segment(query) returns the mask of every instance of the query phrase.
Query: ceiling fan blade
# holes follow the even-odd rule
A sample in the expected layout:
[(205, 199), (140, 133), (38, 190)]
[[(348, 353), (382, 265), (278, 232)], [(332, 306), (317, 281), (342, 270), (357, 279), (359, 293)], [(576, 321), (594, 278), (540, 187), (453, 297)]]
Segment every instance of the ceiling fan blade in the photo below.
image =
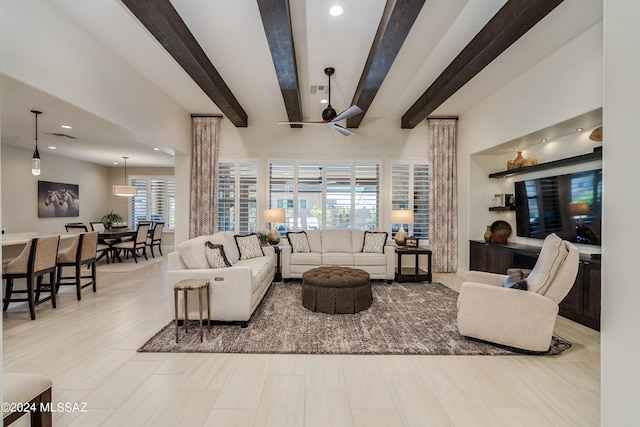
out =
[(339, 114), (330, 121), (334, 123), (351, 117), (359, 114), (363, 112), (361, 108), (356, 105), (353, 105)]
[(330, 126), (334, 129), (340, 133), (344, 136), (350, 136), (355, 134), (355, 133), (335, 123), (330, 123)]
[(311, 122), (291, 122), (281, 121), (277, 123), (279, 124), (292, 125), (324, 125), (328, 123), (328, 122), (323, 121)]

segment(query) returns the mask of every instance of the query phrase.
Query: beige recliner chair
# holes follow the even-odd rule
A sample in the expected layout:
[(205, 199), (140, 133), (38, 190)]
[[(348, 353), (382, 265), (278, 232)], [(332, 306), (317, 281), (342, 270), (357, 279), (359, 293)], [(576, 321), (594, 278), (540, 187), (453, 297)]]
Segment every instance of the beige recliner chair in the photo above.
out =
[(459, 331), (462, 335), (530, 351), (543, 352), (549, 349), (560, 303), (572, 288), (577, 275), (579, 264), (579, 251), (574, 245), (562, 239), (552, 233), (545, 240), (537, 262), (530, 274), (526, 277), (528, 291), (502, 287), (508, 276), (485, 272), (469, 271), (459, 293), (457, 322)]

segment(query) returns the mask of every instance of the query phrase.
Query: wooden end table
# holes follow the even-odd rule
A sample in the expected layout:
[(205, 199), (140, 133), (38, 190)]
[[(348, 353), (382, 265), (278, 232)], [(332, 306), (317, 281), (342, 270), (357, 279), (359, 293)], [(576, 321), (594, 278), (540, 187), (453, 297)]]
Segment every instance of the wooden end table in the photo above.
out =
[[(397, 268), (396, 279), (398, 283), (414, 281), (426, 281), (430, 283), (432, 282), (432, 273), (431, 269), (432, 263), (432, 251), (428, 249), (422, 248), (398, 247), (394, 250), (397, 255)], [(402, 267), (402, 255), (411, 255), (415, 256), (415, 267)], [(425, 271), (419, 267), (419, 255), (424, 255), (428, 257), (428, 266), (427, 271)]]

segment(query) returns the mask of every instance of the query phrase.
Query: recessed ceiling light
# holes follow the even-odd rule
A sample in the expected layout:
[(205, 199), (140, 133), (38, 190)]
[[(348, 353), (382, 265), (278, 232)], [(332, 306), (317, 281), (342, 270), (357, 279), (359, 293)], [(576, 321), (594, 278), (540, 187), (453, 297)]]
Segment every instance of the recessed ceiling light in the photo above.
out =
[(344, 14), (344, 8), (338, 5), (331, 7), (330, 11), (328, 12), (333, 16), (340, 16)]
[(160, 149), (156, 147), (154, 147), (154, 151), (160, 151)]
[(120, 163), (118, 162), (113, 162), (113, 165), (117, 165)]
[(68, 129), (72, 129), (72, 126), (68, 125), (64, 125), (64, 124), (60, 126), (61, 128)]
[(521, 151), (520, 148), (517, 147), (512, 150), (516, 151)]
[(48, 148), (54, 150), (58, 148), (54, 146), (48, 146)]
[(320, 103), (325, 104), (329, 103), (328, 102), (328, 100), (326, 99), (322, 99), (320, 102)]
[(541, 139), (540, 142), (545, 143), (547, 142), (547, 139)]
[(581, 132), (579, 131), (583, 131), (583, 128), (576, 128), (576, 131)]

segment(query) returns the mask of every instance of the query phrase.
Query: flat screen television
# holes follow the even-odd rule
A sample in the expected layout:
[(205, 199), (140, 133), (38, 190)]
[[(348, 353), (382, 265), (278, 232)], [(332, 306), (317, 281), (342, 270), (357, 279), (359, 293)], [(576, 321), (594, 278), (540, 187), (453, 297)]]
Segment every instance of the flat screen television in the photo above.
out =
[(566, 240), (576, 243), (595, 245), (601, 245), (602, 187), (602, 169), (592, 170), (515, 182), (516, 231), (518, 236), (525, 237), (543, 239), (549, 234), (554, 233)]

